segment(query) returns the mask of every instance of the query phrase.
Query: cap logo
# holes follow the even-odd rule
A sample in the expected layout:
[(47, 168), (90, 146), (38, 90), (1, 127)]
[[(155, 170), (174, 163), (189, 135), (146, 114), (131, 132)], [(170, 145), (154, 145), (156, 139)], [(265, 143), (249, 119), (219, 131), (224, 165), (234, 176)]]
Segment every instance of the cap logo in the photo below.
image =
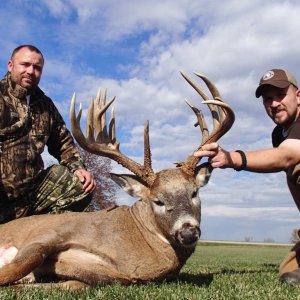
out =
[(274, 72), (272, 71), (267, 71), (263, 76), (262, 80), (263, 78), (263, 80), (267, 80), (271, 79), (274, 75)]

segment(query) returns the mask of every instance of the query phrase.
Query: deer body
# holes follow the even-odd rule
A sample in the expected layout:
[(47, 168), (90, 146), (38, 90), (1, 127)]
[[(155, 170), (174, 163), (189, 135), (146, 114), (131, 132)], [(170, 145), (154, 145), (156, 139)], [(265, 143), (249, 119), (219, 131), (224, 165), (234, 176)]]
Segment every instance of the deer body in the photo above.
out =
[[(193, 252), (200, 235), (200, 201), (197, 194), (198, 189), (196, 179), (192, 180), (179, 169), (161, 171), (151, 191), (144, 185), (135, 180), (134, 176), (119, 175), (117, 181), (122, 180), (125, 189), (131, 189), (131, 194), (144, 197), (142, 201), (138, 201), (130, 207), (122, 206), (92, 213), (68, 213), (61, 215), (44, 215), (27, 217), (9, 222), (0, 226), (0, 260), (3, 266), (0, 270), (0, 285), (16, 282), (32, 272), (31, 281), (53, 279), (76, 280), (89, 285), (104, 284), (119, 282), (126, 284), (147, 281), (160, 280), (177, 275), (184, 264)], [(204, 185), (209, 179), (211, 168), (204, 166), (199, 173), (199, 185)], [(4, 259), (10, 251), (14, 254), (8, 261)], [(164, 203), (163, 210), (161, 204), (157, 205), (155, 201)], [(194, 193), (194, 200), (190, 197)]]
[[(56, 216), (36, 216), (30, 217), (33, 226), (39, 226), (39, 231), (34, 228), (26, 229), (24, 222), (18, 222), (11, 224), (18, 233), (15, 238), (8, 228), (3, 228), (0, 232), (4, 231), (4, 245), (1, 240), (1, 246), (5, 249), (12, 247), (18, 249), (18, 253), (23, 255), (21, 263), (16, 255), (15, 277), (8, 281), (13, 282), (22, 278), (32, 271), (36, 274), (38, 280), (45, 280), (53, 277), (59, 279), (71, 279), (81, 281), (90, 285), (102, 284), (116, 282), (127, 283), (141, 281), (148, 281), (162, 278), (168, 273), (177, 273), (180, 268), (180, 260), (171, 246), (153, 233), (143, 234), (140, 230), (149, 230), (149, 228), (137, 228), (137, 221), (132, 216), (130, 207), (120, 207), (110, 211), (104, 211), (93, 213), (71, 213), (63, 219)], [(2, 281), (7, 278), (5, 266), (0, 269), (1, 284), (10, 283)], [(27, 264), (27, 260), (31, 260), (29, 256), (39, 257), (43, 255), (43, 259), (34, 261), (25, 268), (22, 264)], [(46, 222), (56, 222), (55, 232), (44, 225)], [(112, 218), (116, 218), (120, 226), (110, 226), (107, 222), (111, 223)], [(40, 235), (40, 231), (44, 232), (45, 242)], [(71, 239), (66, 233), (71, 231), (72, 233)], [(107, 234), (107, 225), (109, 230), (113, 234)], [(121, 230), (125, 228), (129, 231), (125, 233)], [(27, 252), (26, 257), (23, 251)], [(17, 278), (20, 273), (21, 278)]]
[[(20, 282), (49, 282), (53, 280), (66, 281), (66, 283), (58, 282), (57, 286), (76, 289), (87, 285), (108, 284), (116, 282), (124, 284), (162, 280), (177, 275), (194, 250), (201, 233), (200, 228), (201, 205), (198, 190), (208, 182), (213, 168), (207, 163), (197, 165), (200, 159), (190, 155), (185, 162), (177, 163), (177, 168), (164, 170), (156, 173), (152, 170), (149, 137), (149, 123), (145, 126), (144, 141), (144, 166), (121, 154), (115, 135), (114, 113), (107, 133), (105, 112), (114, 99), (106, 104), (106, 92), (97, 94), (96, 99), (91, 102), (87, 119), (87, 137), (84, 136), (80, 128), (80, 114), (75, 117), (75, 96), (71, 104), (71, 123), (73, 135), (81, 147), (89, 152), (111, 158), (131, 171), (135, 175), (122, 175), (112, 174), (112, 179), (129, 194), (140, 199), (132, 207), (124, 206), (92, 213), (69, 213), (57, 215), (49, 215), (33, 216), (15, 220), (0, 226), (0, 286)], [(206, 143), (216, 141), (229, 130), (234, 120), (234, 114), (228, 105), (222, 101), (218, 91), (206, 77), (196, 74), (203, 79), (214, 97), (213, 101), (188, 78), (183, 75), (202, 97), (211, 110), (214, 122), (214, 131), (209, 134), (201, 111), (189, 104), (195, 113), (202, 132), (202, 142), (199, 148)]]

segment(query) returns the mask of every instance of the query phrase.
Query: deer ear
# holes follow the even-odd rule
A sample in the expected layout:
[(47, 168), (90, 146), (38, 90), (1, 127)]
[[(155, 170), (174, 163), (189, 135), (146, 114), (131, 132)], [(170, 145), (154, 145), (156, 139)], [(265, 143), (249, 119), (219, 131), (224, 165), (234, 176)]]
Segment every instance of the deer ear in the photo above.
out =
[(149, 193), (149, 189), (136, 175), (124, 174), (120, 174), (110, 173), (110, 175), (113, 181), (119, 185), (125, 192), (134, 197), (139, 198), (145, 198)]
[(195, 171), (196, 173), (196, 183), (198, 188), (200, 188), (206, 185), (208, 182), (210, 178), (213, 168), (210, 163), (206, 162), (196, 167)]

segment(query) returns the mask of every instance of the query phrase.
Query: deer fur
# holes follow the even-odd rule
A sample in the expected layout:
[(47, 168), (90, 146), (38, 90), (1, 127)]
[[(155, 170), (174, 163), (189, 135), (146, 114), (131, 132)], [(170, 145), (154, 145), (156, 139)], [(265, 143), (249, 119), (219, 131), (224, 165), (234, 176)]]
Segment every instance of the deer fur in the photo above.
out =
[(212, 169), (209, 164), (204, 164), (199, 169), (195, 178), (185, 173), (180, 169), (163, 170), (159, 172), (151, 189), (141, 182), (133, 175), (112, 175), (113, 180), (119, 184), (128, 194), (141, 199), (131, 206), (121, 206), (106, 210), (89, 213), (67, 213), (59, 215), (43, 215), (21, 218), (0, 226), (0, 286), (15, 283), (20, 280), (31, 282), (58, 280), (70, 281), (70, 287), (64, 283), (64, 287), (76, 288), (88, 285), (107, 284), (118, 282), (124, 284), (151, 281), (157, 281), (176, 276), (182, 267), (193, 252), (200, 236), (200, 217), (201, 209), (198, 189), (208, 182)]

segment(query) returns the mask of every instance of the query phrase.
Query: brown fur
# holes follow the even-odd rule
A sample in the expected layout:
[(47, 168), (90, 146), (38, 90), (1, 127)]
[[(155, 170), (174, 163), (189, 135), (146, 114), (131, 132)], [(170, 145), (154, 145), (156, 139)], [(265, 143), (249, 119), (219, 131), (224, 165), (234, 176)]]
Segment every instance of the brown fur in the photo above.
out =
[[(191, 197), (197, 189), (208, 181), (212, 169), (206, 164), (200, 171), (198, 175), (201, 179), (201, 184), (196, 184), (196, 179), (191, 176), (187, 176), (178, 169), (161, 171), (157, 176), (157, 180), (151, 189), (137, 181), (135, 176), (113, 175), (114, 179), (133, 195), (141, 197), (132, 207), (121, 206), (111, 210), (105, 210), (92, 213), (69, 213), (58, 215), (44, 215), (28, 217), (9, 222), (0, 226), (0, 248), (16, 247), (18, 252), (14, 259), (0, 269), (0, 285), (14, 284), (32, 272), (31, 281), (37, 281), (47, 282), (54, 279), (73, 282), (58, 286), (73, 288), (86, 285), (109, 284), (116, 282), (127, 284), (141, 282), (162, 280), (177, 275), (182, 267), (193, 252), (200, 233), (199, 227), (200, 219), (200, 199), (195, 206)], [(196, 238), (185, 244), (183, 239), (178, 238), (182, 231), (185, 233), (190, 230), (187, 235), (188, 239), (190, 232), (198, 232)], [(165, 205), (154, 204), (159, 200)], [(174, 224), (179, 221), (178, 227), (174, 228)], [(187, 220), (194, 220), (197, 224), (191, 223)], [(163, 213), (156, 213), (162, 208)]]

